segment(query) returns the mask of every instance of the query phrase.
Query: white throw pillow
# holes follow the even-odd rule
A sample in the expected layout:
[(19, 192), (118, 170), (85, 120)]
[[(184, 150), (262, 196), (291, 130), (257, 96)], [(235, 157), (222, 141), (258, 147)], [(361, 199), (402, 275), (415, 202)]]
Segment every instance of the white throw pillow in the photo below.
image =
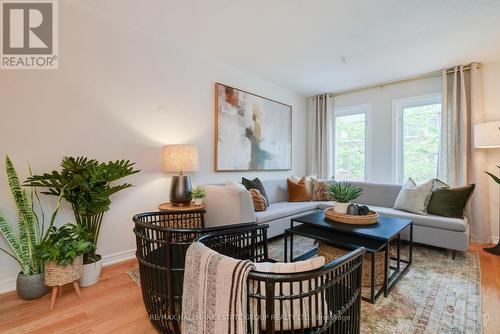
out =
[[(283, 322), (283, 327), (282, 329), (280, 319), (275, 319), (274, 327), (277, 332), (281, 330), (286, 331), (301, 328), (301, 322), (298, 316), (302, 315), (304, 328), (320, 326), (323, 318), (322, 310), (327, 311), (328, 309), (325, 298), (322, 305), (318, 304), (318, 310), (316, 310), (316, 298), (322, 299), (320, 294), (314, 295), (310, 297), (302, 297), (301, 299), (288, 300), (283, 301), (281, 310), (281, 302), (275, 299), (275, 315), (278, 317), (282, 316)], [(286, 263), (272, 263), (266, 262), (254, 264), (256, 271), (274, 273), (298, 273), (318, 269), (325, 265), (325, 259), (322, 255), (309, 260)], [(284, 296), (288, 296), (300, 293), (300, 286), (302, 283), (302, 293), (317, 288), (314, 279), (309, 287), (309, 281), (286, 283), (282, 283), (282, 292), (279, 283), (275, 284), (275, 296), (280, 296), (281, 292)], [(258, 316), (258, 301), (252, 298), (250, 304), (249, 314), (254, 317)], [(261, 300), (261, 315), (260, 315), (262, 330), (266, 331), (265, 310), (265, 300)], [(309, 315), (309, 304), (311, 304), (313, 318), (310, 323), (308, 318), (304, 318)], [(265, 283), (261, 281), (260, 288), (260, 294), (265, 295)], [(255, 290), (252, 292), (258, 292), (258, 284), (250, 288)], [(291, 313), (293, 303), (293, 314)], [(300, 311), (302, 303), (302, 313)], [(295, 318), (291, 317), (295, 314)]]
[(418, 214), (425, 215), (427, 214), (427, 207), (433, 190), (435, 178), (418, 185), (410, 178), (403, 186), (399, 194), (398, 195), (394, 205), (394, 209), (406, 211)]

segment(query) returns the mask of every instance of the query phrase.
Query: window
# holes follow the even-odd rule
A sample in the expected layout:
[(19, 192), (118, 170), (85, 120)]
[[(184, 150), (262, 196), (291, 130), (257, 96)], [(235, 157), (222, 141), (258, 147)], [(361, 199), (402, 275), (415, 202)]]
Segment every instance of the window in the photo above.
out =
[(366, 173), (366, 161), (367, 151), (366, 147), (367, 131), (367, 123), (370, 106), (368, 105), (339, 108), (334, 109), (334, 134), (335, 138), (334, 153), (334, 171), (335, 179), (340, 180), (365, 180), (367, 176)]
[(395, 137), (394, 144), (395, 178), (396, 183), (402, 183), (410, 177), (418, 183), (436, 177), (440, 136), (441, 94), (433, 94), (425, 96), (401, 99), (393, 101), (393, 105)]

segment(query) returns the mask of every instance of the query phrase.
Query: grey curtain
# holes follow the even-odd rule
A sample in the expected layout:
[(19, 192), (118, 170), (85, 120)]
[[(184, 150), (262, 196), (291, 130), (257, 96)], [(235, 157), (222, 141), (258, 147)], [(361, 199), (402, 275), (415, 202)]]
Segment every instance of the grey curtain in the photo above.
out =
[(333, 101), (331, 94), (324, 94), (309, 98), (308, 115), (309, 124), (308, 128), (309, 136), (309, 143), (308, 170), (309, 174), (314, 175), (320, 178), (328, 178), (333, 176)]
[(477, 243), (487, 243), (491, 242), (489, 196), (488, 178), (484, 172), (486, 168), (486, 156), (484, 150), (474, 149), (472, 133), (473, 124), (483, 122), (482, 91), (482, 74), (478, 64), (471, 64), (471, 71), (465, 71), (463, 65), (453, 68), (451, 72), (443, 69), (442, 76), (442, 97), (441, 139), (438, 163), (438, 178), (453, 186), (460, 186), (471, 183), (476, 183), (476, 188), (467, 209), (467, 215), (471, 229), (471, 241)]

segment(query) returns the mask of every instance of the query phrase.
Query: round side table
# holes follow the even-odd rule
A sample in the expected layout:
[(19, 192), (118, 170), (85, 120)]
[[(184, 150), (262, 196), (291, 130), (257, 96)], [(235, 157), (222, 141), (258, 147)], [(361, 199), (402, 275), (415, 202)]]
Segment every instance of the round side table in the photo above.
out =
[(204, 211), (205, 209), (205, 204), (199, 205), (192, 205), (192, 204), (188, 206), (176, 206), (169, 202), (162, 204), (158, 206), (159, 211), (172, 212), (189, 212)]
[(168, 203), (164, 203), (158, 206), (159, 211), (166, 212), (169, 214), (169, 227), (186, 228), (204, 228), (204, 222), (205, 204), (199, 205), (180, 206), (176, 206), (169, 202)]

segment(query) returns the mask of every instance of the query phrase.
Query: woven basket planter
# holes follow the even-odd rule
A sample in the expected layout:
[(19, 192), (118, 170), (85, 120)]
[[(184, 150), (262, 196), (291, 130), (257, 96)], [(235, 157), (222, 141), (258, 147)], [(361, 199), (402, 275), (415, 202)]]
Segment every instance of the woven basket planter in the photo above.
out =
[[(326, 263), (328, 263), (337, 258), (350, 252), (325, 243), (320, 241), (316, 241), (318, 245), (318, 256), (324, 256)], [(375, 285), (379, 286), (384, 284), (384, 251), (375, 253)], [(365, 253), (364, 257), (362, 275), (362, 287), (371, 287), (371, 254)]]
[(55, 286), (61, 286), (75, 281), (81, 278), (82, 273), (83, 269), (83, 254), (74, 259), (72, 264), (65, 266), (58, 265), (54, 262), (49, 262), (45, 264), (45, 284), (52, 287)]

